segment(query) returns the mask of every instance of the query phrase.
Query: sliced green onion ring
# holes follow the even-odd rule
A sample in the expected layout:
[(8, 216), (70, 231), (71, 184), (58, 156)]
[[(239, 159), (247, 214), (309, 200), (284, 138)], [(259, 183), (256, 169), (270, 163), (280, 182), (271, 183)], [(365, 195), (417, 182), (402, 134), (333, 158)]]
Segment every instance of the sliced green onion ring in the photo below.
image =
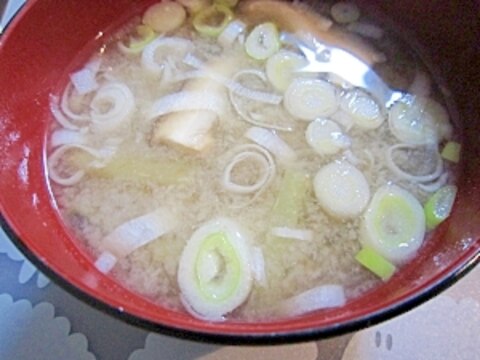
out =
[[(256, 193), (256, 196), (269, 184), (275, 175), (276, 166), (273, 158), (268, 151), (258, 145), (252, 144), (245, 144), (235, 149), (236, 154), (229, 162), (224, 171), (222, 178), (222, 186), (228, 191), (240, 194), (245, 194)], [(257, 163), (262, 168), (262, 172), (256, 181), (252, 184), (247, 185), (235, 183), (232, 179), (232, 172), (237, 165), (246, 161), (252, 161)]]
[(118, 42), (118, 46), (120, 51), (125, 54), (137, 54), (141, 53), (146, 46), (155, 39), (156, 35), (154, 31), (150, 26), (141, 24), (136, 27), (136, 32), (141, 38), (136, 38), (130, 37), (128, 45), (121, 41)]
[(280, 41), (277, 26), (271, 22), (267, 22), (256, 26), (249, 34), (246, 39), (245, 44), (245, 50), (248, 55), (254, 59), (259, 60), (264, 60), (268, 58), (278, 51), (280, 47)]
[[(201, 34), (206, 36), (215, 37), (221, 34), (233, 18), (233, 14), (232, 10), (228, 7), (224, 5), (220, 4), (213, 4), (213, 5), (200, 11), (194, 16), (193, 23), (194, 28)], [(221, 21), (218, 20), (220, 17)]]
[(441, 153), (441, 157), (449, 161), (456, 163), (458, 163), (460, 159), (461, 146), (460, 143), (453, 141), (449, 141), (443, 148)]
[(402, 179), (414, 182), (423, 183), (429, 182), (433, 181), (437, 179), (442, 175), (443, 171), (443, 161), (437, 151), (436, 153), (436, 162), (434, 170), (430, 174), (422, 175), (416, 175), (409, 173), (402, 169), (395, 163), (394, 158), (394, 152), (401, 149), (414, 149), (418, 146), (411, 144), (395, 144), (397, 145), (390, 146), (387, 151), (386, 156), (387, 167), (397, 176)]
[(370, 247), (390, 261), (395, 264), (401, 264), (408, 260), (415, 254), (422, 244), (425, 236), (425, 216), (423, 207), (415, 197), (408, 191), (395, 185), (384, 185), (377, 190), (364, 214), (362, 221), (360, 235), (360, 242), (366, 247)]
[(223, 321), (226, 315), (235, 309), (245, 301), (251, 290), (253, 280), (252, 267), (252, 253), (249, 235), (233, 220), (226, 218), (216, 218), (202, 225), (196, 230), (187, 243), (181, 255), (178, 271), (178, 282), (181, 292), (181, 298), (186, 309), (195, 317), (212, 321)]
[(457, 187), (453, 185), (446, 185), (434, 193), (427, 201), (424, 206), (424, 210), (426, 219), (426, 225), (429, 230), (433, 229), (446, 219), (450, 214), (454, 203), (457, 191)]
[(394, 274), (396, 270), (396, 266), (394, 265), (373, 249), (369, 247), (364, 247), (355, 255), (355, 259), (363, 266), (372, 272), (379, 277), (384, 281), (387, 281)]

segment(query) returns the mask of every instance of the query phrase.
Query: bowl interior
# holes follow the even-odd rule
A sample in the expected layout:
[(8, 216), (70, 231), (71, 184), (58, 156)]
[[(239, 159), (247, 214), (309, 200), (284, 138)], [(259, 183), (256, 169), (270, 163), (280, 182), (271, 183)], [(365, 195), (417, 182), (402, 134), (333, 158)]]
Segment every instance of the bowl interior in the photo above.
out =
[(431, 2), (407, 0), (393, 2), (375, 1), (361, 1), (363, 5), (395, 15), (395, 20), (411, 31), (433, 59), (449, 90), (458, 112), (453, 118), (463, 130), (464, 140), (458, 196), (451, 217), (436, 230), (416, 258), (389, 282), (340, 308), (280, 321), (260, 323), (206, 323), (183, 313), (162, 308), (125, 289), (110, 278), (96, 271), (87, 252), (74, 242), (58, 216), (44, 172), (44, 144), (46, 127), (51, 120), (49, 109), (49, 94), (58, 90), (59, 83), (77, 64), (71, 63), (82, 49), (94, 49), (110, 31), (125, 21), (134, 13), (140, 13), (150, 1), (112, 0), (64, 0), (30, 0), (0, 39), (0, 108), (1, 152), (0, 203), (3, 225), (16, 243), (37, 266), (69, 290), (86, 301), (126, 320), (152, 329), (194, 338), (231, 342), (269, 342), (292, 341), (332, 335), (374, 323), (401, 312), (433, 295), (452, 282), (478, 260), (480, 245), (480, 137), (479, 54), (479, 2), (472, 0), (459, 3), (446, 0)]

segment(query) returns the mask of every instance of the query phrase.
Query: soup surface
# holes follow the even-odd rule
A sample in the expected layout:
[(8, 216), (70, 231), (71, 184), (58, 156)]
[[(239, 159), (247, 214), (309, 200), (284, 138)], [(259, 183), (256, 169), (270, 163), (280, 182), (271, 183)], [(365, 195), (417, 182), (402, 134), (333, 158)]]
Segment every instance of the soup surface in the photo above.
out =
[(455, 195), (455, 169), (460, 148), (458, 134), (451, 122), (438, 86), (414, 50), (380, 19), (373, 18), (350, 2), (316, 5), (260, 0), (234, 1), (180, 0), (153, 4), (110, 37), (85, 65), (70, 74), (67, 88), (51, 96), (52, 122), (47, 145), (47, 171), (62, 219), (91, 254), (99, 271), (110, 273), (129, 288), (168, 307), (189, 311), (192, 315), (209, 320), (267, 320), (341, 305), (395, 275), (419, 250), (430, 232), (449, 215)]

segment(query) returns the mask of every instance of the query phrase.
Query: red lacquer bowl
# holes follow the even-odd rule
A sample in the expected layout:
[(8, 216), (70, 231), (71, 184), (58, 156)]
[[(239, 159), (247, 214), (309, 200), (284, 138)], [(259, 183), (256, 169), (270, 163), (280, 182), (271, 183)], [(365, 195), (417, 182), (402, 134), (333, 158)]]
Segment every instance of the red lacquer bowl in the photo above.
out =
[(480, 2), (473, 0), (455, 2), (446, 0), (432, 1), (401, 0), (389, 2), (379, 0), (363, 1), (365, 6), (373, 6), (390, 15), (420, 42), (437, 67), (458, 108), (456, 119), (463, 129), (464, 139), (458, 196), (451, 217), (443, 223), (420, 251), (418, 257), (396, 275), (391, 281), (338, 309), (318, 312), (291, 319), (261, 323), (209, 323), (193, 318), (187, 314), (162, 308), (127, 290), (110, 278), (96, 271), (88, 254), (78, 247), (61, 222), (51, 197), (44, 171), (44, 139), (47, 125), (51, 118), (49, 111), (49, 94), (57, 89), (59, 83), (72, 69), (72, 62), (87, 45), (102, 41), (104, 35), (146, 6), (144, 1), (120, 0), (30, 0), (0, 38), (0, 205), (2, 226), (17, 245), (35, 265), (71, 293), (98, 308), (125, 321), (156, 331), (193, 339), (229, 343), (279, 343), (310, 340), (340, 334), (379, 322), (406, 311), (433, 296), (451, 284), (473, 267), (480, 257), (480, 38)]

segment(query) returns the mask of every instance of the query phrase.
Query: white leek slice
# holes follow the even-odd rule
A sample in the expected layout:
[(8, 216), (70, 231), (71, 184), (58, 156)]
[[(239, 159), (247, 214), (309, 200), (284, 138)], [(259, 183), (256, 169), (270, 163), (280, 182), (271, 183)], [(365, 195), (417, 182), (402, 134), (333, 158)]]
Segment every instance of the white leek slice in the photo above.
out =
[[(252, 144), (248, 144), (239, 148), (240, 152), (235, 155), (225, 168), (222, 179), (222, 184), (225, 189), (234, 193), (243, 194), (247, 194), (261, 191), (263, 189), (271, 182), (275, 174), (275, 163), (270, 153), (260, 146)], [(256, 162), (261, 168), (261, 172), (259, 176), (253, 184), (241, 184), (237, 183), (232, 180), (232, 174), (236, 166), (247, 161)]]
[(240, 78), (247, 78), (250, 84), (258, 82), (263, 86), (267, 86), (267, 77), (263, 71), (252, 69), (246, 69), (238, 72), (233, 76), (232, 81), (228, 83), (230, 101), (238, 115), (244, 120), (252, 125), (283, 131), (291, 131), (293, 128), (292, 121), (288, 115), (281, 107), (268, 105), (278, 105), (282, 100), (281, 96), (267, 92), (261, 91), (244, 86)]
[(278, 31), (276, 25), (272, 23), (268, 22), (256, 26), (249, 34), (246, 39), (245, 44), (245, 49), (247, 54), (253, 58), (257, 60), (264, 60), (271, 56), (278, 51), (280, 47), (280, 43)]
[(174, 229), (177, 223), (175, 217), (167, 209), (159, 208), (154, 211), (132, 219), (122, 224), (116, 228), (103, 239), (102, 246), (103, 250), (109, 252), (119, 259), (124, 258), (137, 249), (162, 236), (168, 233)]
[(379, 127), (384, 122), (385, 118), (381, 107), (374, 98), (362, 90), (356, 88), (346, 92), (342, 97), (340, 102), (340, 106), (343, 111), (352, 117), (355, 125), (363, 129), (374, 129)]
[(292, 51), (282, 49), (270, 57), (268, 59), (266, 63), (266, 73), (269, 81), (278, 91), (285, 91), (288, 87), (294, 78), (295, 70), (302, 68), (308, 64), (307, 60), (302, 56)]
[(280, 162), (287, 164), (292, 162), (296, 159), (296, 155), (293, 149), (282, 139), (274, 132), (263, 128), (257, 127), (252, 127), (248, 129), (244, 135), (245, 137), (270, 151), (278, 160)]
[(224, 316), (234, 310), (245, 301), (251, 290), (253, 280), (250, 241), (249, 237), (236, 222), (227, 218), (217, 218), (204, 224), (196, 230), (187, 243), (180, 258), (178, 273), (178, 282), (181, 292), (181, 296), (186, 308), (194, 316), (212, 321), (224, 321)]
[(160, 75), (164, 70), (168, 59), (175, 61), (179, 61), (184, 58), (188, 51), (192, 49), (193, 45), (191, 41), (177, 37), (159, 37), (147, 45), (142, 52), (141, 61), (143, 67), (153, 74)]
[(291, 115), (299, 119), (309, 121), (319, 117), (325, 117), (331, 115), (337, 110), (338, 106), (337, 90), (335, 86), (326, 81), (318, 79), (297, 78), (292, 81), (285, 92), (284, 99), (284, 106)]
[(413, 149), (417, 147), (416, 145), (406, 144), (395, 144), (397, 145), (390, 146), (387, 151), (386, 158), (387, 167), (397, 176), (402, 179), (414, 182), (430, 182), (435, 180), (441, 176), (443, 171), (443, 162), (441, 157), (439, 153), (435, 149), (435, 167), (430, 174), (418, 175), (410, 173), (403, 169), (396, 163), (394, 159), (394, 155), (395, 151)]
[(70, 174), (65, 174), (58, 168), (61, 163), (63, 158), (67, 152), (73, 150), (86, 152), (93, 159), (88, 166), (100, 167), (113, 155), (113, 151), (108, 151), (106, 149), (97, 150), (81, 144), (69, 143), (71, 144), (65, 144), (58, 147), (48, 156), (47, 161), (48, 175), (53, 182), (65, 186), (70, 186), (79, 182), (83, 177), (85, 175), (86, 169), (76, 169)]
[(100, 86), (96, 80), (96, 74), (90, 67), (85, 67), (81, 69), (71, 74), (70, 73), (70, 78), (73, 85), (78, 94), (83, 95), (90, 92), (95, 90)]
[(167, 95), (159, 99), (153, 103), (147, 115), (148, 120), (159, 117), (169, 113), (176, 112), (196, 110), (202, 110), (211, 111), (220, 117), (224, 113), (226, 106), (225, 100), (218, 92), (211, 92), (207, 94), (205, 92), (192, 90), (185, 90), (183, 91)]
[(337, 23), (344, 24), (356, 22), (360, 17), (360, 11), (358, 7), (352, 2), (343, 1), (339, 1), (332, 6), (330, 11), (333, 18)]
[(129, 87), (122, 83), (110, 83), (101, 87), (97, 92), (90, 105), (91, 109), (91, 118), (94, 129), (101, 131), (108, 131), (113, 130), (128, 121), (135, 108), (135, 101), (134, 96)]
[(264, 287), (267, 285), (267, 281), (265, 267), (265, 261), (262, 249), (256, 246), (252, 246), (252, 270), (253, 276), (257, 283)]
[(63, 129), (58, 129), (53, 132), (50, 139), (50, 144), (52, 148), (63, 145), (70, 144), (84, 144), (88, 141), (85, 133), (79, 131), (62, 128)]
[(295, 316), (322, 309), (340, 307), (346, 304), (346, 298), (344, 288), (340, 285), (329, 284), (323, 285), (308, 290), (300, 294), (287, 299), (281, 302), (276, 308), (279, 313), (286, 316)]
[(331, 155), (336, 153), (343, 149), (348, 148), (351, 144), (349, 137), (345, 135), (336, 123), (327, 119), (319, 119), (312, 122), (308, 126), (305, 135), (308, 144), (320, 155)]
[(84, 122), (90, 119), (88, 112), (84, 112), (80, 113), (75, 112), (70, 109), (70, 101), (73, 96), (78, 96), (80, 95), (75, 93), (76, 91), (72, 83), (70, 81), (64, 91), (62, 95), (60, 106), (61, 110), (66, 117), (75, 121)]
[(271, 229), (271, 234), (277, 237), (307, 241), (312, 241), (313, 239), (313, 231), (306, 229), (300, 229), (285, 227), (275, 227)]
[(97, 269), (101, 272), (105, 274), (111, 271), (114, 267), (118, 261), (118, 258), (114, 255), (112, 254), (108, 251), (103, 251), (97, 259), (94, 264)]
[(324, 211), (333, 217), (341, 219), (353, 218), (361, 214), (368, 204), (370, 197), (370, 191), (368, 183), (362, 172), (352, 165), (345, 162), (333, 162), (319, 169), (314, 179), (314, 191), (320, 205)]
[(229, 47), (233, 45), (235, 41), (239, 38), (239, 36), (245, 32), (246, 28), (246, 24), (239, 20), (234, 20), (229, 23), (218, 37), (217, 39), (220, 45), (224, 47)]
[(406, 96), (398, 101), (390, 108), (388, 116), (389, 127), (394, 136), (401, 141), (410, 144), (420, 144), (437, 143), (443, 139), (451, 137), (452, 129), (448, 114), (442, 105), (430, 98), (410, 96)]
[(56, 121), (66, 129), (76, 130), (80, 129), (78, 125), (73, 123), (60, 109), (59, 104), (59, 100), (57, 96), (51, 95), (49, 97), (49, 105), (51, 114), (52, 114)]
[(423, 243), (426, 228), (424, 211), (422, 206), (418, 200), (408, 191), (395, 185), (386, 185), (379, 188), (374, 195), (366, 211), (362, 220), (360, 235), (360, 242), (365, 246), (371, 247), (390, 261), (395, 264), (400, 264), (411, 258), (417, 251)]
[(186, 10), (182, 5), (175, 1), (164, 0), (150, 6), (143, 15), (142, 20), (144, 24), (149, 26), (158, 33), (173, 31), (182, 25), (186, 18)]

